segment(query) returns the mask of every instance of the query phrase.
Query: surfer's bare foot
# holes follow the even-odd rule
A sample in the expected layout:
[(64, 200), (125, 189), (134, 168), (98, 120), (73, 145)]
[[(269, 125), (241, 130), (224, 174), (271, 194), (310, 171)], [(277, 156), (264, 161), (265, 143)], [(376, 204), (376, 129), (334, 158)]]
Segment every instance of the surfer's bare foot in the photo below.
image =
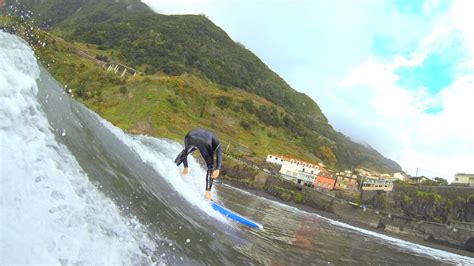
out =
[(181, 174), (184, 176), (187, 176), (189, 173), (189, 168), (185, 167), (182, 172)]
[(220, 172), (218, 169), (216, 170), (214, 170), (212, 174), (212, 178), (215, 179), (219, 176)]
[(210, 201), (212, 200), (211, 192), (210, 191), (206, 191), (205, 194), (205, 198)]

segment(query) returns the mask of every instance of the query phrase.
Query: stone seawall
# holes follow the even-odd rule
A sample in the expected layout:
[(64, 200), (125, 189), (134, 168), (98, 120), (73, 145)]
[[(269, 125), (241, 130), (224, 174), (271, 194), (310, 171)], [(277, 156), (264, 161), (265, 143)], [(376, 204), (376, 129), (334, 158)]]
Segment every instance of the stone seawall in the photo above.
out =
[(438, 243), (474, 252), (471, 242), (474, 240), (474, 231), (467, 229), (460, 229), (452, 226), (424, 221), (418, 221), (411, 218), (385, 213), (379, 212), (380, 221), (379, 222), (379, 227), (383, 228), (383, 230), (392, 232), (400, 235), (411, 236), (416, 236), (424, 240)]
[(474, 232), (472, 224), (465, 223), (465, 229), (458, 228), (453, 226), (423, 221), (418, 221), (414, 219), (393, 214), (377, 211), (370, 209), (365, 209), (358, 206), (336, 198), (333, 198), (320, 192), (308, 189), (302, 191), (305, 196), (306, 204), (317, 209), (324, 210), (334, 214), (346, 220), (356, 221), (377, 229), (384, 231), (388, 231), (397, 234), (411, 237), (415, 236), (422, 240), (443, 244), (474, 252), (474, 248), (467, 243), (474, 240)]
[(453, 200), (459, 197), (467, 197), (474, 193), (474, 187), (452, 186), (407, 186), (405, 185), (403, 186), (395, 184), (394, 187), (393, 192), (402, 192), (410, 196), (415, 196), (418, 190), (425, 192), (433, 192), (438, 194), (442, 196)]
[(421, 241), (428, 241), (457, 248), (474, 252), (474, 231), (470, 224), (466, 225), (465, 229), (458, 228), (442, 224), (421, 221), (395, 214), (387, 213), (361, 207), (353, 203), (348, 202), (325, 193), (317, 191), (313, 189), (299, 186), (295, 184), (274, 176), (262, 173), (259, 173), (251, 179), (237, 179), (224, 175), (222, 177), (237, 181), (245, 187), (262, 190), (284, 201), (297, 203), (330, 213), (344, 221), (352, 222), (364, 225), (382, 231), (390, 232), (398, 235), (412, 238), (415, 237)]

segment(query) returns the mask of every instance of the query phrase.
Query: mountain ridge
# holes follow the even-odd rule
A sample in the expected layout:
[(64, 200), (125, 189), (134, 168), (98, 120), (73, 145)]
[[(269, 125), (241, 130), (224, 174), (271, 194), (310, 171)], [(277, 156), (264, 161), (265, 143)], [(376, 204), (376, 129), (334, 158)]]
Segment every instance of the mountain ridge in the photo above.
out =
[[(138, 1), (59, 1), (55, 0), (43, 1), (20, 1), (26, 8), (32, 10), (37, 24), (70, 41), (76, 41), (93, 44), (103, 51), (150, 75), (164, 74), (173, 76), (196, 75), (212, 83), (216, 83), (224, 90), (242, 89), (262, 97), (275, 104), (275, 106), (256, 105), (251, 100), (242, 105), (243, 110), (259, 121), (271, 128), (281, 128), (280, 132), (289, 135), (281, 138), (294, 138), (297, 145), (301, 146), (319, 158), (339, 169), (350, 168), (357, 166), (369, 166), (377, 170), (393, 172), (402, 170), (399, 165), (381, 155), (349, 140), (346, 136), (334, 130), (316, 103), (306, 95), (293, 89), (249, 50), (236, 43), (221, 29), (204, 16), (196, 15), (163, 15), (155, 13), (144, 4)], [(47, 17), (66, 9), (66, 15), (51, 21)], [(244, 128), (248, 121), (243, 121)]]

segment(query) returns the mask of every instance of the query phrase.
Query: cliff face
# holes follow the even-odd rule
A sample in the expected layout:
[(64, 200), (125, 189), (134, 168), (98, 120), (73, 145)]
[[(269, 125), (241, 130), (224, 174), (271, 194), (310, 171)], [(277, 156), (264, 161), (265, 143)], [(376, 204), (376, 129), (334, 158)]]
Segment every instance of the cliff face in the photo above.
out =
[(225, 163), (222, 173), (222, 178), (237, 186), (263, 191), (272, 196), (291, 204), (302, 204), (313, 209), (336, 215), (335, 219), (341, 219), (349, 223), (354, 223), (358, 226), (363, 225), (373, 229), (394, 233), (402, 237), (407, 237), (411, 240), (416, 239), (448, 246), (469, 251), (474, 251), (474, 225), (472, 221), (474, 195), (473, 190), (449, 187), (434, 187), (428, 188), (406, 187), (398, 188), (396, 192), (387, 193), (371, 191), (363, 194), (362, 203), (370, 208), (363, 208), (355, 204), (346, 201), (355, 202), (360, 200), (357, 196), (344, 194), (346, 200), (341, 200), (341, 191), (320, 192), (310, 188), (298, 186), (294, 183), (281, 179), (277, 175), (257, 171), (253, 168), (242, 164), (233, 164)]
[(434, 194), (427, 194), (420, 193), (413, 199), (408, 201), (402, 200), (399, 203), (402, 210), (405, 216), (436, 222), (447, 223), (452, 220), (467, 222), (474, 222), (474, 196), (467, 198), (459, 197), (453, 200), (445, 199), (438, 195)]
[[(293, 143), (306, 151), (291, 155), (305, 159), (318, 158), (334, 168), (342, 169), (364, 167), (384, 172), (397, 172), (402, 170), (397, 163), (385, 158), (376, 151), (353, 142), (349, 138), (334, 130), (316, 103), (306, 95), (293, 89), (255, 55), (242, 45), (235, 42), (221, 29), (204, 16), (191, 15), (175, 16), (168, 16), (155, 13), (138, 0), (64, 0), (20, 0), (18, 1), (6, 1), (5, 7), (16, 6), (8, 10), (33, 10), (32, 14), (22, 11), (32, 17), (37, 24), (68, 40), (95, 45), (103, 52), (142, 72), (151, 75), (158, 73), (175, 76), (192, 74), (218, 85), (227, 91), (243, 90), (266, 99), (270, 105), (258, 104), (250, 99), (240, 107), (233, 108), (241, 112), (246, 112), (255, 118), (239, 123), (247, 129), (253, 121), (278, 130), (267, 133), (277, 139)], [(225, 108), (229, 99), (219, 99)], [(237, 99), (230, 97), (230, 101), (237, 102)], [(238, 134), (230, 136), (238, 139)], [(254, 146), (252, 142), (247, 145)]]
[(474, 222), (474, 189), (450, 187), (437, 189), (436, 187), (419, 188), (415, 187), (396, 187), (393, 192), (388, 193), (380, 192), (364, 192), (363, 199), (363, 203), (368, 205), (374, 209), (388, 211), (394, 213), (398, 213), (406, 217), (432, 222), (447, 224), (451, 222)]

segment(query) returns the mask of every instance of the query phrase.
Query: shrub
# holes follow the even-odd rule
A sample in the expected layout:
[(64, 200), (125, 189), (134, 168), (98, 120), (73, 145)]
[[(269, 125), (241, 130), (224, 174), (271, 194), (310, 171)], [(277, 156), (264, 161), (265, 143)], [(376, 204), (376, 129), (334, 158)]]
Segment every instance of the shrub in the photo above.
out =
[(122, 94), (124, 94), (128, 93), (129, 90), (127, 86), (122, 86), (119, 88), (119, 92)]
[(242, 103), (242, 107), (248, 112), (252, 114), (254, 114), (256, 111), (257, 110), (252, 100), (248, 99), (245, 99)]
[(304, 198), (304, 194), (300, 193), (296, 192), (298, 193), (295, 193), (294, 199), (296, 203), (300, 203), (304, 202), (305, 196)]
[(97, 59), (105, 62), (109, 62), (109, 59), (106, 55), (96, 54), (95, 58)]
[(252, 130), (251, 129), (251, 125), (247, 122), (243, 120), (241, 120), (240, 125), (241, 127), (248, 131)]
[(225, 109), (231, 106), (232, 102), (232, 98), (228, 96), (219, 96), (216, 100), (216, 104), (219, 108), (224, 109)]
[(76, 96), (83, 99), (86, 100), (89, 98), (87, 94), (87, 92), (84, 86), (82, 86), (78, 87), (75, 91)]

